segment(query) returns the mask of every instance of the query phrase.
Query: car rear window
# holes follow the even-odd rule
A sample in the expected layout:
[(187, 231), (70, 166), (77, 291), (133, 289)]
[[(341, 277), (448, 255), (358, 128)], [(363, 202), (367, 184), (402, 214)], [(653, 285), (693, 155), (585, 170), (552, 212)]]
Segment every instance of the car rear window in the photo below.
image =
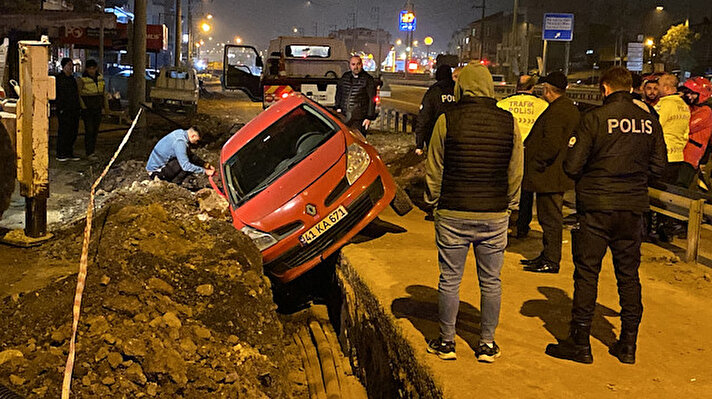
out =
[(288, 113), (248, 142), (233, 156), (226, 163), (224, 171), (231, 198), (235, 204), (242, 203), (258, 193), (309, 155), (323, 143), (334, 135), (338, 127), (324, 115), (308, 105), (303, 105)]
[(181, 71), (171, 70), (169, 71), (168, 72), (168, 77), (172, 79), (188, 79), (190, 74), (186, 71)]
[(286, 57), (305, 58), (329, 58), (330, 56), (331, 50), (330, 46), (323, 46), (293, 45), (287, 45), (286, 48)]

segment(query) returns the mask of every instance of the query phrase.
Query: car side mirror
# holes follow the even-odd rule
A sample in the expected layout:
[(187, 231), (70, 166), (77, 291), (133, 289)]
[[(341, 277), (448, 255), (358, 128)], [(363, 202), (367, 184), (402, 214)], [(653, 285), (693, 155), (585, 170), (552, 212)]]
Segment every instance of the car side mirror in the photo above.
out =
[(256, 62), (256, 66), (262, 68), (263, 68), (264, 64), (261, 56), (257, 56)]

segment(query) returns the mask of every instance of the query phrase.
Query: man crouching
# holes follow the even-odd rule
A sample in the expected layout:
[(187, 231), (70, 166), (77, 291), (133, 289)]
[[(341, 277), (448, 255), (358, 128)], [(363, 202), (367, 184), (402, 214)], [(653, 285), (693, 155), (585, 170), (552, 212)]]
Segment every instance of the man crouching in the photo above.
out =
[(175, 183), (180, 185), (191, 173), (204, 173), (208, 176), (212, 176), (216, 170), (208, 163), (204, 161), (192, 153), (189, 148), (189, 144), (197, 144), (200, 139), (200, 134), (197, 127), (193, 126), (187, 130), (178, 129), (163, 137), (154, 147), (147, 162), (146, 169), (151, 179), (157, 178), (163, 180)]
[(523, 171), (523, 150), (521, 137), (511, 113), (497, 107), (494, 97), (494, 84), (488, 69), (481, 65), (468, 65), (461, 71), (454, 90), (457, 103), (436, 121), (426, 162), (426, 201), (435, 207), (435, 225), (440, 273), (438, 290), (439, 296), (440, 337), (429, 342), (427, 350), (443, 359), (455, 359), (455, 327), (459, 304), (459, 289), (469, 248), (473, 245), (481, 295), (481, 337), (474, 354), (480, 362), (493, 362), (500, 354), (500, 349), (494, 341), (494, 334), (499, 318), (501, 299), (501, 272), (507, 240), (509, 210), (517, 208)]

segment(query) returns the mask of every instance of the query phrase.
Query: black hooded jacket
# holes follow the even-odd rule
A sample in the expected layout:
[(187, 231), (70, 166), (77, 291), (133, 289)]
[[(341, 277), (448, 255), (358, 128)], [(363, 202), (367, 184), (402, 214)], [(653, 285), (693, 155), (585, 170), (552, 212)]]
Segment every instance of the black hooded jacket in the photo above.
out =
[(455, 83), (452, 78), (451, 69), (449, 65), (442, 65), (437, 68), (436, 73), (436, 78), (437, 82), (428, 89), (422, 100), (418, 117), (415, 135), (416, 137), (416, 149), (423, 149), (425, 144), (429, 142), (435, 124), (440, 114), (444, 113), (449, 105), (455, 103), (454, 90)]
[(603, 211), (622, 211), (645, 212), (649, 207), (648, 180), (661, 175), (667, 164), (667, 153), (661, 125), (657, 119), (634, 103), (631, 95), (623, 91), (618, 91), (606, 97), (602, 106), (584, 114), (568, 143), (568, 148), (563, 167), (566, 174), (576, 182), (576, 209), (582, 213), (588, 210)]

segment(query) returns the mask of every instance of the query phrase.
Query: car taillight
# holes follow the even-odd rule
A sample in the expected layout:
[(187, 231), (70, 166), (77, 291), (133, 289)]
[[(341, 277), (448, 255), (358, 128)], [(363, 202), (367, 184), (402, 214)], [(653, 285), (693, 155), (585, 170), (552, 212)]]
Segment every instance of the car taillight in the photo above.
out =
[(377, 95), (374, 99), (374, 101), (376, 104), (380, 104), (380, 97), (378, 96)]

